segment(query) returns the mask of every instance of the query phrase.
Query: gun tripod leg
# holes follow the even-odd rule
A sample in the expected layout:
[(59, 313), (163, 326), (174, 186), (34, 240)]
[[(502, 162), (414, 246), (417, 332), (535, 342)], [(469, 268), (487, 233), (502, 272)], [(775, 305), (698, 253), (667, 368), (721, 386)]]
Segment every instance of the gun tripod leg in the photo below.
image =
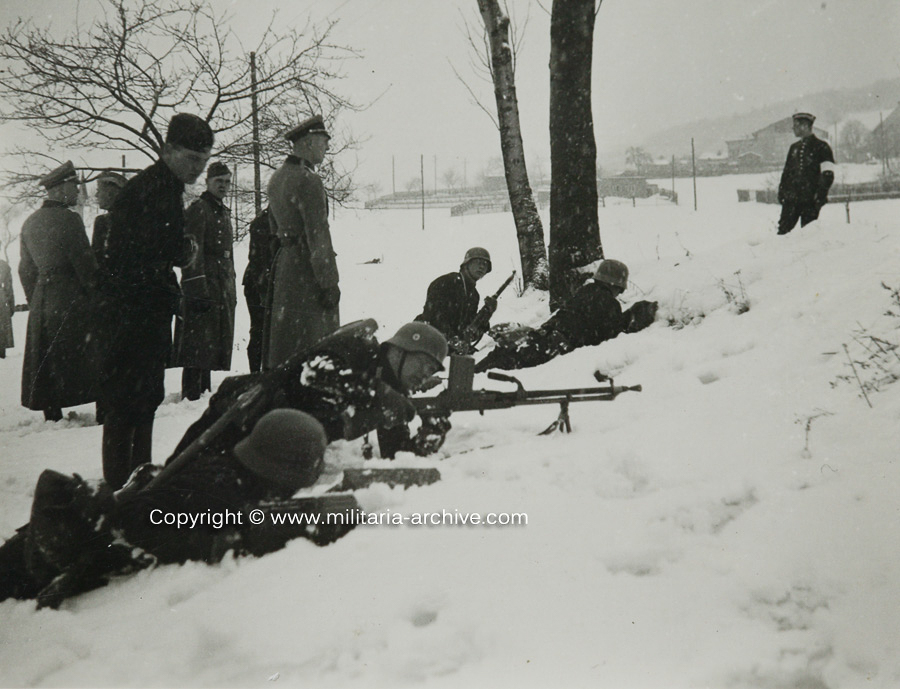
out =
[(569, 404), (568, 400), (560, 401), (560, 411), (556, 420), (546, 429), (538, 434), (541, 435), (548, 435), (557, 430), (564, 433), (571, 433), (571, 425), (568, 412)]

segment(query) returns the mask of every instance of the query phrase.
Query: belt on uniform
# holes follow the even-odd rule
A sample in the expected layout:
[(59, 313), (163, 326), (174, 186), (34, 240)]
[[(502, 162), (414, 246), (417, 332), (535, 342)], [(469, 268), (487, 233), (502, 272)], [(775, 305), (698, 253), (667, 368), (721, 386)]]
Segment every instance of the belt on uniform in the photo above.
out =
[(226, 259), (231, 258), (233, 252), (229, 251), (224, 251), (218, 254), (205, 254), (206, 257), (214, 260), (219, 259)]
[(300, 244), (301, 238), (295, 235), (278, 235), (278, 239), (279, 239), (282, 246), (296, 246)]

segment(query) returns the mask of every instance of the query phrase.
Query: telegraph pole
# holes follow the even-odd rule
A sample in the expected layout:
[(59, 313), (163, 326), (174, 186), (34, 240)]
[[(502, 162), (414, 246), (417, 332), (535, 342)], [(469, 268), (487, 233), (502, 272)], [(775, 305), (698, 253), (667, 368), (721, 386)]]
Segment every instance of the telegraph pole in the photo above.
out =
[(254, 178), (254, 194), (255, 216), (258, 216), (262, 211), (260, 156), (257, 85), (255, 52), (250, 52), (251, 80), (251, 101), (252, 123), (252, 147)]

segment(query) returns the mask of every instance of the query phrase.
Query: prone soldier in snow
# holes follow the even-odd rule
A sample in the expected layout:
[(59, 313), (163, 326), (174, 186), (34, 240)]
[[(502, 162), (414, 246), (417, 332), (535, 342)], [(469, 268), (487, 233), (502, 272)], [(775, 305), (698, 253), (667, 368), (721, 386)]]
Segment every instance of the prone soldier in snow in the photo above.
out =
[(654, 321), (658, 305), (656, 302), (640, 301), (624, 312), (617, 298), (627, 288), (628, 270), (624, 263), (614, 260), (603, 260), (595, 273), (568, 301), (537, 329), (528, 329), (511, 342), (499, 345), (474, 366), (477, 373), (494, 368), (510, 370), (537, 366), (580, 347), (594, 345), (613, 338), (624, 332), (636, 332), (650, 325)]
[[(486, 320), (478, 332), (468, 334), (467, 330), (474, 320), (478, 311), (479, 295), (475, 284), (492, 270), (490, 254), (485, 248), (473, 247), (467, 251), (458, 271), (442, 275), (430, 283), (422, 313), (415, 318), (416, 321), (428, 323), (438, 330), (447, 338), (451, 354), (471, 354), (472, 339), (477, 341), (487, 330), (489, 324)], [(484, 299), (484, 307), (488, 309), (488, 320), (497, 307), (497, 298), (489, 296)]]
[[(215, 564), (228, 552), (259, 555), (279, 549), (288, 539), (303, 535), (322, 545), (350, 530), (336, 524), (285, 533), (265, 533), (245, 514), (246, 508), (293, 496), (297, 491), (313, 484), (321, 474), (326, 441), (323, 426), (306, 413), (280, 408), (263, 415), (249, 436), (225, 451), (204, 451), (163, 481), (164, 469), (148, 464), (137, 468), (125, 488), (115, 494), (105, 482), (90, 484), (77, 475), (69, 477), (50, 470), (42, 472), (35, 489), (30, 521), (0, 548), (0, 598), (37, 599), (39, 607), (57, 607), (65, 598), (105, 585), (112, 578), (155, 565), (197, 560)], [(357, 504), (350, 496), (335, 496), (326, 502), (332, 510), (353, 509)]]
[[(373, 335), (378, 325), (370, 319), (345, 325), (307, 350), (298, 352), (276, 368), (266, 371), (227, 378), (211, 398), (207, 410), (187, 431), (169, 461), (173, 460), (202, 434), (228, 415), (234, 415), (210, 441), (210, 446), (225, 449), (233, 446), (248, 434), (259, 417), (273, 408), (292, 408), (306, 412), (323, 424), (328, 441), (358, 438), (378, 429), (382, 457), (393, 457), (397, 451), (409, 451), (422, 456), (435, 452), (443, 443), (450, 424), (445, 416), (425, 416), (416, 434), (410, 434), (406, 426), (415, 416), (415, 409), (407, 397), (436, 372), (442, 370), (447, 351), (446, 339), (436, 330), (423, 322), (403, 325), (392, 338), (380, 344)], [(244, 395), (249, 396), (244, 410), (236, 414)]]
[(778, 235), (787, 234), (794, 228), (799, 218), (802, 227), (817, 219), (821, 209), (827, 202), (828, 192), (834, 180), (834, 159), (832, 150), (826, 142), (817, 138), (813, 132), (813, 123), (816, 119), (811, 113), (800, 112), (792, 116), (794, 134), (801, 139), (790, 146), (778, 189), (778, 200), (782, 207), (778, 228)]

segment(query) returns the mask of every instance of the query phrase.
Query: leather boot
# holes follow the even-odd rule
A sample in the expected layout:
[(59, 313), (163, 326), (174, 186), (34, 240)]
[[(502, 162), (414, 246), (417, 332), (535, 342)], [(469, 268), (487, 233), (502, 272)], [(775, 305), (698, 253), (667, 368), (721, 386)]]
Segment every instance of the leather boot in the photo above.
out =
[(108, 418), (103, 426), (102, 453), (103, 474), (106, 482), (112, 489), (117, 490), (123, 486), (127, 480), (132, 468), (133, 447), (135, 436), (135, 426), (121, 423), (115, 423)]

